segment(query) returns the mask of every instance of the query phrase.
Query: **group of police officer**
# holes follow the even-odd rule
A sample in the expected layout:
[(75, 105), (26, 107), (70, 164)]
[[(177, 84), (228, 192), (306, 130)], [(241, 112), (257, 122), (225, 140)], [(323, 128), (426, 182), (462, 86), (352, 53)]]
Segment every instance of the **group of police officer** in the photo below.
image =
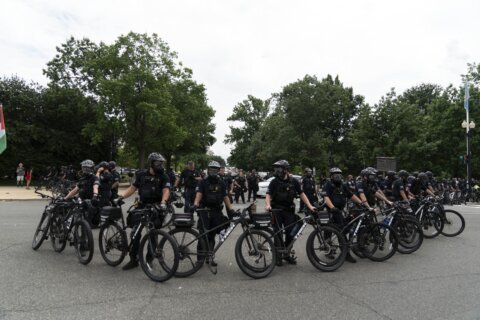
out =
[[(224, 222), (223, 208), (225, 207), (228, 214), (233, 214), (231, 191), (236, 182), (230, 176), (225, 174), (225, 168), (215, 161), (209, 162), (205, 178), (196, 170), (193, 162), (189, 162), (186, 168), (177, 179), (173, 173), (165, 170), (166, 159), (159, 153), (153, 152), (148, 157), (148, 169), (136, 173), (135, 181), (122, 195), (118, 195), (118, 184), (121, 176), (116, 171), (114, 162), (100, 162), (96, 171), (94, 161), (86, 160), (81, 163), (82, 175), (76, 186), (64, 199), (69, 199), (78, 194), (81, 199), (91, 199), (94, 204), (99, 207), (110, 205), (115, 198), (123, 199), (129, 197), (138, 191), (140, 208), (148, 204), (158, 204), (165, 211), (172, 191), (182, 185), (184, 186), (185, 212), (192, 213), (198, 208), (208, 208), (199, 212), (198, 227), (201, 233), (214, 228)], [(386, 179), (379, 182), (376, 170), (370, 167), (363, 170), (355, 182), (350, 176), (348, 181), (344, 182), (342, 172), (339, 168), (330, 168), (330, 177), (323, 186), (321, 194), (327, 209), (332, 215), (332, 221), (342, 229), (346, 223), (343, 212), (348, 200), (372, 210), (377, 199), (391, 205), (393, 201), (410, 200), (425, 192), (434, 195), (432, 185), (433, 173), (419, 173), (417, 177), (409, 175), (407, 171), (401, 170), (397, 173), (389, 171)], [(301, 198), (301, 210), (317, 210), (314, 204), (319, 202), (318, 195), (319, 189), (315, 182), (312, 170), (307, 168), (300, 182), (291, 175), (289, 161), (281, 160), (273, 164), (274, 179), (270, 182), (266, 195), (266, 210), (273, 212), (275, 222), (274, 227), (277, 231), (281, 228), (288, 227), (285, 231), (285, 246), (289, 245), (293, 239), (291, 231), (297, 218), (295, 214), (295, 198)], [(122, 268), (126, 270), (138, 267), (138, 257), (139, 237), (130, 250), (130, 261)], [(133, 232), (140, 225), (140, 219), (134, 216), (127, 219)], [(211, 247), (214, 247), (216, 231), (208, 233), (207, 237)], [(282, 258), (291, 264), (296, 264), (296, 258), (293, 254)], [(99, 224), (98, 216), (90, 216), (90, 223), (94, 226)], [(357, 262), (349, 253), (346, 261)], [(206, 261), (215, 267), (216, 261)], [(276, 261), (281, 266), (283, 261)]]

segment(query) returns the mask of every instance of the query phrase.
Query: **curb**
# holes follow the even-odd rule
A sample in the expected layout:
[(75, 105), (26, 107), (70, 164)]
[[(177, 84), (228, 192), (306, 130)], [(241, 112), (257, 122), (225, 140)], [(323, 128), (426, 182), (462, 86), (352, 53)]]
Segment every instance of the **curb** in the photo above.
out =
[(0, 202), (4, 202), (19, 201), (39, 201), (37, 200), (45, 201), (49, 199), (44, 199), (40, 197), (37, 199), (30, 199), (32, 198), (28, 199), (0, 199)]

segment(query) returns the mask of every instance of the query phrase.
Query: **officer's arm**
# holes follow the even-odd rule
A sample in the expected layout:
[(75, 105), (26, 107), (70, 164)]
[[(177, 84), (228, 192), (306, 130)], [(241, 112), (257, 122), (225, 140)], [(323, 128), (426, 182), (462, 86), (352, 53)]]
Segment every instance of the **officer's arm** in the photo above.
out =
[(351, 200), (355, 203), (360, 205), (362, 202), (355, 194), (352, 194)]
[(367, 207), (371, 207), (370, 206), (368, 202), (364, 193), (362, 191), (360, 194), (359, 192), (359, 197), (361, 201), (361, 203), (366, 205)]
[(232, 210), (232, 208), (233, 210), (232, 205), (228, 196), (229, 195), (225, 196), (223, 200), (224, 200), (224, 203), (227, 209), (228, 210)]
[(325, 195), (324, 198), (324, 200), (329, 209), (331, 209), (335, 208), (335, 207), (332, 202), (329, 196)]
[(375, 194), (376, 197), (381, 200), (385, 202), (390, 205), (392, 205), (392, 202), (389, 201), (381, 190), (378, 190)]
[(119, 182), (117, 181), (113, 183), (111, 189), (115, 189), (119, 186)]
[(69, 192), (65, 198), (66, 200), (71, 198), (76, 195), (79, 191), (79, 189), (77, 185), (76, 187)]
[(271, 199), (270, 194), (267, 193), (265, 199), (266, 206), (266, 210), (270, 210), (271, 208)]
[(162, 204), (166, 204), (168, 200), (170, 195), (170, 191), (169, 187), (164, 187), (162, 191), (162, 200), (161, 202)]
[(124, 193), (121, 197), (123, 198), (127, 198), (129, 197), (136, 192), (137, 188), (135, 186), (131, 185), (129, 187)]
[(301, 200), (302, 200), (309, 209), (309, 210), (314, 211), (315, 209), (311, 204), (309, 200), (306, 196), (305, 193), (302, 192), (300, 195)]
[(408, 198), (406, 192), (404, 190), (400, 190), (400, 194), (402, 198), (404, 201), (408, 201)]
[(197, 206), (198, 207), (202, 199), (203, 195), (201, 192), (196, 192), (196, 194), (194, 202), (194, 206)]

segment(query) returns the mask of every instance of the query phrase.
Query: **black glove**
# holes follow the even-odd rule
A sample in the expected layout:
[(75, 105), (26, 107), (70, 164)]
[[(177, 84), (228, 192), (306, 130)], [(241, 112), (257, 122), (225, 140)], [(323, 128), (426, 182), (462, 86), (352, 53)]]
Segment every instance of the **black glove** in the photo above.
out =
[(92, 205), (97, 206), (98, 206), (100, 202), (99, 198), (97, 194), (94, 194), (91, 200)]
[(119, 198), (113, 200), (113, 204), (116, 206), (120, 206), (124, 204), (125, 202), (123, 200), (124, 198), (120, 196), (121, 197), (117, 197)]
[(233, 215), (237, 212), (233, 209), (227, 209), (227, 213), (229, 217), (233, 217)]
[(193, 213), (199, 208), (195, 205), (194, 205), (190, 207), (190, 212)]

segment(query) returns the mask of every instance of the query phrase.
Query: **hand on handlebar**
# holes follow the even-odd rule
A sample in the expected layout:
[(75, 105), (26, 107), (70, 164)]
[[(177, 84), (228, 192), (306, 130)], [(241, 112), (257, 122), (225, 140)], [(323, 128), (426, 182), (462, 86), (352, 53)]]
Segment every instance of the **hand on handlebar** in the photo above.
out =
[(270, 205), (266, 205), (265, 208), (266, 211), (272, 211), (272, 207)]

